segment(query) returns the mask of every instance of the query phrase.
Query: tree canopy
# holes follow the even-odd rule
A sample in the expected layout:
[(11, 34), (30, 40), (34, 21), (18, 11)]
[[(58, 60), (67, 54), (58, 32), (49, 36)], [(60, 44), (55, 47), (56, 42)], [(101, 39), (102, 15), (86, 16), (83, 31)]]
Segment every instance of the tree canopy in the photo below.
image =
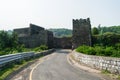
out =
[(52, 31), (55, 37), (60, 37), (58, 38), (65, 37), (71, 37), (72, 35), (72, 30), (68, 29), (61, 28), (57, 29), (49, 29), (47, 30)]
[(10, 34), (6, 31), (0, 31), (0, 49), (8, 48), (12, 47), (16, 47), (18, 43), (18, 39), (17, 34), (14, 33), (14, 32), (11, 34)]

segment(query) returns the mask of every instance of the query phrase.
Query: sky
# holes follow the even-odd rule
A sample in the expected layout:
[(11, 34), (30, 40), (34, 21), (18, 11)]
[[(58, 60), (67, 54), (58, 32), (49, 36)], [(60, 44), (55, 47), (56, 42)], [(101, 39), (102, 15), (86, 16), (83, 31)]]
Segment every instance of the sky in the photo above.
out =
[(65, 28), (72, 29), (72, 19), (78, 19), (82, 18), (85, 19), (89, 17), (90, 18), (92, 27), (97, 26), (100, 24), (102, 25), (100, 26), (109, 26), (120, 25), (120, 0), (0, 0), (0, 30), (11, 30), (16, 28), (20, 28), (29, 27), (29, 24), (32, 23), (38, 25), (47, 29), (52, 28)]

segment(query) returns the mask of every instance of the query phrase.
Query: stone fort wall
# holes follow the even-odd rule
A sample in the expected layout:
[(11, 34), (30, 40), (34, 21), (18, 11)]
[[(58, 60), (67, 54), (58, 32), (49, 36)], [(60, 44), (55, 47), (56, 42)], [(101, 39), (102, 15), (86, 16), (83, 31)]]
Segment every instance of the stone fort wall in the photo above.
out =
[(46, 30), (43, 28), (39, 26), (32, 24), (30, 24), (30, 27), (17, 29), (14, 29), (14, 33), (15, 32), (18, 34), (19, 40), (20, 43), (25, 45), (25, 47), (30, 48), (38, 47), (38, 46), (42, 45), (46, 45), (50, 48), (65, 48), (69, 49), (67, 48), (71, 49), (72, 45), (71, 37), (57, 38), (53, 36), (53, 32)]
[(55, 49), (56, 48), (60, 48), (67, 49), (71, 49), (72, 47), (72, 38), (70, 37), (57, 38), (54, 37), (54, 45), (53, 43)]
[(53, 46), (51, 45), (53, 42), (53, 33), (49, 31), (48, 31), (41, 27), (33, 24), (30, 24), (30, 27), (26, 28), (16, 29), (14, 29), (14, 33), (15, 32), (18, 34), (19, 40), (20, 43), (25, 45), (25, 47), (31, 48), (40, 46), (41, 45), (46, 45), (50, 48)]
[(90, 19), (89, 18), (85, 19), (75, 19), (77, 20), (73, 19), (73, 32), (72, 43), (74, 44), (72, 44), (74, 48), (78, 48), (76, 47), (83, 45), (87, 45), (91, 46), (91, 28)]
[(85, 45), (90, 45), (91, 47), (91, 28), (90, 19), (88, 18), (86, 19), (78, 19), (74, 20), (73, 18), (73, 36), (69, 38), (65, 37), (67, 38), (55, 38), (53, 35), (53, 33), (39, 26), (32, 24), (30, 24), (30, 26), (26, 28), (14, 29), (14, 31), (18, 34), (19, 40), (19, 41), (21, 44), (25, 44), (25, 47), (31, 48), (36, 47), (42, 45), (46, 45), (50, 48), (73, 48), (71, 47), (77, 48), (78, 46)]

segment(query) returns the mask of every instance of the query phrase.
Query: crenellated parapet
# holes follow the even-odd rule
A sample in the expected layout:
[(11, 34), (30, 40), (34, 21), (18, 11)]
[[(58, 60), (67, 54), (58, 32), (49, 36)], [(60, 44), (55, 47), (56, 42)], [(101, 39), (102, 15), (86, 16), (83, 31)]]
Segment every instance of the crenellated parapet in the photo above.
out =
[(86, 24), (90, 24), (90, 18), (84, 19), (80, 18), (82, 19), (73, 19), (73, 24), (77, 24), (75, 23), (79, 24), (78, 23), (82, 24), (82, 23)]

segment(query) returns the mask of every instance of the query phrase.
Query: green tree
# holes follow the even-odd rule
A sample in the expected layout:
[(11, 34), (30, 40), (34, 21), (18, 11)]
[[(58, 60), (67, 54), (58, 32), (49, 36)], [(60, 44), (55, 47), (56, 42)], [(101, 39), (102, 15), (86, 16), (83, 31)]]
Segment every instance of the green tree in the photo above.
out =
[(102, 46), (115, 46), (115, 44), (120, 43), (120, 34), (118, 34), (110, 32), (105, 32), (107, 33), (103, 33), (102, 35), (92, 35), (92, 39), (93, 45), (97, 45), (95, 44), (101, 45), (102, 43)]
[(18, 46), (18, 39), (17, 34), (13, 32), (14, 33), (10, 34), (6, 31), (0, 31), (0, 49), (2, 50), (6, 48), (16, 48), (14, 47)]
[(9, 46), (10, 35), (8, 35), (6, 31), (0, 31), (0, 49), (3, 49), (7, 47), (8, 46)]
[(64, 37), (71, 37), (72, 35), (72, 30), (68, 29), (60, 28), (58, 29), (48, 29), (48, 30), (53, 32), (54, 36), (59, 38)]
[(101, 34), (102, 40), (102, 42), (104, 46), (108, 45), (109, 46), (113, 46), (117, 43), (120, 43), (120, 34), (116, 34), (111, 32), (108, 32), (104, 33), (102, 36)]
[(120, 34), (120, 26), (112, 26), (108, 27), (104, 26), (105, 27), (100, 27), (99, 31), (101, 28), (103, 31), (103, 33), (110, 32), (111, 32), (115, 33)]
[(92, 30), (92, 34), (95, 35), (99, 34), (99, 32), (98, 28), (94, 27)]

